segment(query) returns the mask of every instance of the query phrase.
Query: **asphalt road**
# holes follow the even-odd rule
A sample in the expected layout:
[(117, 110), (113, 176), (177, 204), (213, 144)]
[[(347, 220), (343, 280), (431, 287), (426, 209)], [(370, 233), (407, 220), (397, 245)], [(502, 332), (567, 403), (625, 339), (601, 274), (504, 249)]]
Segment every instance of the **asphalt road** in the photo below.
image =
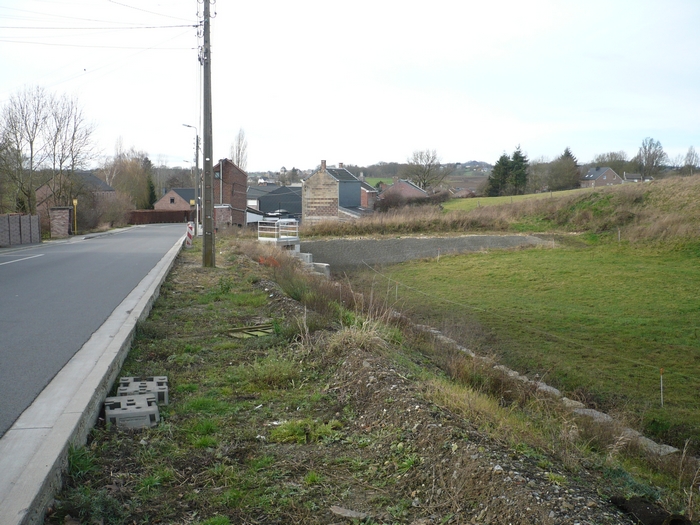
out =
[(4, 435), (16, 419), (142, 279), (185, 232), (185, 224), (135, 226), (112, 234), (72, 238), (69, 242), (55, 242), (14, 250), (0, 250), (0, 436)]

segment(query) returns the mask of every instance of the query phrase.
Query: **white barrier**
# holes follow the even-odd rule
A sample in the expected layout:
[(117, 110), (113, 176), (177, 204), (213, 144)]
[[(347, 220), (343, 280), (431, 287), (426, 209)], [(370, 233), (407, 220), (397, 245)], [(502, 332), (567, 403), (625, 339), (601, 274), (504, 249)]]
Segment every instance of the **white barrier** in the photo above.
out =
[(186, 248), (191, 248), (193, 243), (194, 229), (194, 223), (192, 222), (188, 222), (187, 227), (185, 245)]

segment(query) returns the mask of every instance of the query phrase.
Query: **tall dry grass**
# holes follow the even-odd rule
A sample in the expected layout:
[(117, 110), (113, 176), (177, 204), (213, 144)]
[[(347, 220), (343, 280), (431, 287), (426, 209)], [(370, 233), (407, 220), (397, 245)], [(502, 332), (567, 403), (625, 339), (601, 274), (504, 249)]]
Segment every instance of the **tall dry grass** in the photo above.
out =
[(491, 206), (482, 206), (473, 210), (444, 212), (439, 206), (411, 206), (371, 215), (352, 222), (328, 222), (302, 227), (302, 235), (307, 237), (320, 236), (351, 236), (475, 232), (544, 232), (569, 232), (619, 235), (629, 242), (686, 240), (697, 238), (700, 230), (700, 175), (689, 177), (677, 177), (641, 184), (626, 184), (597, 189), (587, 192), (543, 199), (532, 199)]

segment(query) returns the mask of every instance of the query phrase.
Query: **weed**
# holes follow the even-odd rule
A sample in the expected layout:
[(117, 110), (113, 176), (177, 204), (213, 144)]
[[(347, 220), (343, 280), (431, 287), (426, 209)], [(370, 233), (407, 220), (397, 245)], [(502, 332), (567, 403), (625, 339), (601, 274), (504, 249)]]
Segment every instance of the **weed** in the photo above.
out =
[(69, 447), (68, 456), (68, 471), (70, 476), (75, 479), (81, 479), (93, 472), (97, 470), (93, 453), (85, 447), (75, 447), (72, 443)]
[(208, 436), (217, 432), (218, 426), (216, 422), (210, 419), (203, 419), (201, 420), (197, 420), (191, 427), (191, 431), (197, 434), (204, 436)]
[(339, 440), (340, 435), (335, 432), (343, 426), (339, 421), (333, 420), (326, 423), (322, 423), (309, 419), (303, 419), (284, 422), (270, 432), (270, 440), (275, 442), (286, 443), (310, 443), (334, 437)]
[(312, 471), (307, 473), (304, 477), (304, 483), (307, 485), (316, 485), (321, 483), (322, 481), (322, 476), (316, 472)]
[(200, 522), (200, 525), (230, 525), (230, 521), (228, 517), (222, 516), (216, 516), (211, 518), (210, 518), (202, 522)]
[(197, 448), (215, 448), (218, 442), (213, 436), (201, 436), (195, 437), (192, 441), (193, 445)]
[(224, 276), (219, 279), (218, 286), (218, 294), (225, 295), (230, 293), (233, 287), (234, 283), (233, 278), (228, 276)]
[(162, 484), (162, 480), (158, 476), (154, 475), (150, 475), (143, 478), (138, 484), (137, 492), (148, 493), (152, 492)]
[(74, 517), (79, 519), (83, 523), (103, 523), (107, 525), (121, 525), (124, 521), (127, 515), (128, 509), (112, 496), (104, 489), (96, 490), (87, 486), (72, 488), (67, 491), (65, 498), (61, 503), (61, 511)]
[(560, 486), (562, 486), (566, 485), (567, 481), (566, 477), (562, 475), (550, 472), (546, 472), (546, 477), (550, 482)]
[(232, 408), (231, 405), (223, 401), (207, 397), (200, 397), (188, 401), (182, 405), (178, 407), (178, 411), (183, 414), (197, 414), (220, 415), (230, 412)]

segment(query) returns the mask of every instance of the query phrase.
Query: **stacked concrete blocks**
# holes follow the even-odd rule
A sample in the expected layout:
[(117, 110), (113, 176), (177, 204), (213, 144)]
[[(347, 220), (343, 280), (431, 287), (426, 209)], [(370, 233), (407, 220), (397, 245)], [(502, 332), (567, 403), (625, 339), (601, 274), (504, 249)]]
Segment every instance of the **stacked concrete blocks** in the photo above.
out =
[(109, 397), (105, 399), (105, 416), (106, 422), (117, 427), (137, 429), (144, 428), (153, 427), (158, 424), (160, 417), (155, 395), (151, 394), (138, 394), (140, 395)]
[(127, 396), (150, 393), (155, 395), (159, 405), (169, 405), (168, 390), (168, 380), (167, 376), (153, 376), (151, 377), (124, 377), (120, 378), (119, 385), (117, 392), (117, 396)]
[(169, 404), (168, 391), (168, 380), (166, 376), (155, 376), (151, 377), (124, 377), (120, 379), (116, 397), (108, 397), (105, 401), (105, 421), (117, 427), (136, 429), (154, 427), (159, 423), (160, 417), (158, 405), (165, 405)]

